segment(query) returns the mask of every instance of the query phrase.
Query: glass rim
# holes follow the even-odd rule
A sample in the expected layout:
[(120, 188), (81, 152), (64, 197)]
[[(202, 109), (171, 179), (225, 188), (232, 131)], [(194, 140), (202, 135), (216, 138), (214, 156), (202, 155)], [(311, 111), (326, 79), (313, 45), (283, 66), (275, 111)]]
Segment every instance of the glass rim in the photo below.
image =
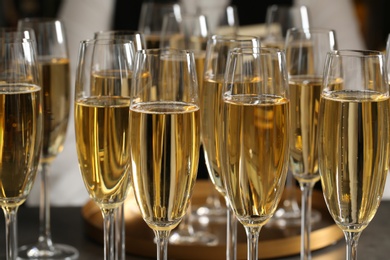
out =
[(260, 41), (260, 36), (253, 35), (237, 34), (231, 33), (233, 34), (229, 34), (223, 35), (215, 34), (210, 36), (210, 40), (213, 41), (228, 42), (241, 41), (256, 40)]
[(58, 19), (59, 18), (45, 17), (25, 17), (27, 18), (23, 18), (19, 19), (18, 23), (20, 22), (24, 22), (34, 24), (48, 24), (60, 22), (58, 23), (63, 24), (62, 20)]
[(145, 55), (149, 55), (158, 56), (162, 54), (166, 54), (183, 55), (194, 55), (194, 51), (187, 49), (166, 48), (150, 48), (148, 49), (142, 49), (137, 51), (136, 53), (138, 54)]
[(117, 35), (115, 34), (122, 35), (132, 34), (134, 35), (138, 34), (142, 35), (143, 33), (138, 30), (124, 29), (116, 29), (112, 30), (108, 29), (109, 30), (101, 30), (94, 32), (94, 35), (103, 34)]
[[(249, 54), (268, 55), (278, 55), (285, 52), (284, 50), (279, 48), (273, 47), (237, 47), (230, 51), (233, 54)], [(253, 53), (253, 50), (258, 50), (258, 52)]]
[(293, 27), (288, 29), (286, 34), (291, 33), (321, 33), (326, 32), (330, 33), (330, 32), (335, 34), (335, 30), (330, 28), (320, 27), (308, 27), (310, 28), (304, 27)]
[(351, 49), (344, 49), (340, 50), (333, 50), (328, 52), (327, 55), (332, 56), (342, 57), (340, 56), (349, 57), (357, 57), (361, 58), (363, 57), (367, 58), (372, 57), (382, 57), (384, 56), (382, 52), (381, 51), (373, 50), (369, 50)]
[(80, 43), (82, 45), (117, 45), (130, 44), (134, 44), (134, 42), (132, 40), (120, 38), (121, 39), (113, 38), (108, 39), (104, 38), (105, 39), (89, 39), (81, 40)]

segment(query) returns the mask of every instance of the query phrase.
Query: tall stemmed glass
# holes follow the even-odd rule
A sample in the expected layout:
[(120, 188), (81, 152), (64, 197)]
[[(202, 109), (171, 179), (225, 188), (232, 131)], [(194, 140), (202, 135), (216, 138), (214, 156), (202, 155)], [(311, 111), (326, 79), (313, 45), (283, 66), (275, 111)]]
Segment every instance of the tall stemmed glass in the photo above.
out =
[(146, 1), (142, 3), (141, 11), (138, 26), (138, 31), (144, 35), (146, 42), (147, 48), (160, 48), (160, 38), (162, 30), (163, 20), (166, 15), (172, 13), (178, 17), (180, 17), (181, 13), (181, 7), (179, 3), (169, 2), (162, 2)]
[(336, 48), (336, 40), (334, 30), (314, 28), (307, 29), (300, 28), (292, 28), (287, 31), (285, 48), (286, 54), (287, 67), (289, 76), (289, 85), (292, 111), (291, 116), (290, 161), (290, 168), (294, 176), (299, 183), (302, 192), (301, 207), (301, 259), (311, 259), (310, 240), (312, 208), (312, 193), (314, 185), (320, 178), (318, 170), (318, 142), (317, 138), (318, 126), (318, 114), (324, 63), (327, 52)]
[[(266, 17), (266, 35), (261, 42), (262, 46), (267, 47), (274, 47), (284, 49), (285, 47), (285, 41), (287, 30), (294, 27), (301, 28), (310, 28), (310, 17), (308, 8), (304, 6), (272, 5), (267, 8)], [(281, 227), (291, 226), (295, 226), (299, 227), (301, 224), (301, 212), (298, 201), (298, 194), (296, 191), (296, 181), (290, 169), (289, 171), (284, 192), (284, 198), (274, 216), (268, 224), (274, 225), (275, 224)], [(321, 216), (318, 211), (313, 211), (311, 221), (314, 222), (319, 220)]]
[(75, 102), (75, 131), (77, 152), (80, 169), (86, 188), (90, 196), (101, 209), (104, 221), (104, 260), (115, 260), (115, 241), (114, 234), (115, 224), (114, 213), (125, 202), (130, 186), (130, 174), (131, 164), (130, 157), (129, 124), (130, 88), (130, 74), (133, 66), (134, 46), (131, 41), (113, 40), (87, 40), (80, 43), (78, 66), (76, 77)]
[(33, 185), (38, 167), (41, 151), (43, 127), (42, 104), (42, 89), (39, 82), (38, 69), (36, 62), (35, 50), (32, 42), (27, 40), (18, 38), (14, 39), (8, 39), (0, 38), (0, 109), (1, 119), (0, 123), (2, 132), (0, 144), (1, 145), (0, 196), (0, 205), (3, 210), (5, 216), (6, 230), (5, 234), (6, 238), (6, 260), (17, 260), (17, 212), (20, 205), (24, 203)]
[(389, 119), (390, 113), (389, 90), (385, 61), (382, 53), (375, 51), (367, 51), (342, 50), (330, 52), (327, 56), (319, 111), (319, 167), (324, 197), (329, 211), (335, 222), (344, 233), (346, 241), (346, 260), (357, 259), (357, 248), (359, 237), (375, 215), (381, 201), (388, 172), (390, 150), (390, 126)]
[(284, 48), (286, 34), (288, 29), (295, 27), (300, 28), (310, 28), (310, 19), (308, 7), (301, 5), (297, 6), (279, 5), (272, 5), (267, 8), (266, 17), (266, 35), (264, 39), (262, 39), (262, 45), (269, 47), (276, 47), (282, 49)]
[[(178, 17), (172, 13), (167, 15), (164, 17), (161, 37), (160, 48), (166, 48), (187, 49), (194, 53), (195, 65), (199, 92), (200, 94), (202, 90), (202, 86), (206, 46), (209, 34), (207, 20), (204, 15), (190, 14), (183, 14), (179, 17)], [(180, 244), (178, 245), (190, 244), (216, 245), (218, 241), (217, 237), (213, 234), (206, 231), (196, 230), (193, 224), (194, 216), (192, 212), (192, 203), (190, 202), (188, 206), (187, 212), (177, 229), (172, 232), (169, 239), (169, 244)]]
[(244, 48), (231, 51), (227, 61), (225, 77), (222, 92), (222, 113), (219, 133), (222, 137), (220, 145), (222, 172), (227, 197), (237, 218), (244, 227), (247, 235), (247, 260), (258, 260), (258, 248), (259, 236), (261, 229), (273, 215), (282, 195), (287, 174), (289, 147), (289, 113), (288, 80), (284, 52), (277, 49)]
[(214, 35), (209, 38), (206, 49), (205, 65), (203, 87), (201, 98), (201, 127), (202, 141), (205, 155), (205, 159), (210, 178), (218, 192), (224, 197), (227, 209), (227, 226), (226, 249), (226, 259), (236, 259), (236, 238), (237, 222), (232, 212), (229, 201), (227, 197), (222, 176), (221, 163), (221, 155), (219, 150), (219, 146), (221, 141), (221, 137), (217, 130), (221, 122), (222, 89), (228, 54), (230, 50), (239, 47), (260, 47), (260, 42), (259, 38), (255, 36), (233, 35), (228, 36), (218, 35)]
[[(146, 44), (145, 39), (143, 34), (137, 31), (129, 30), (109, 30), (107, 31), (99, 31), (94, 33), (94, 39), (112, 39), (132, 41), (135, 49), (136, 50), (146, 49)], [(125, 228), (124, 202), (115, 212), (115, 222), (116, 220), (115, 229), (116, 248), (115, 252), (116, 258), (124, 260), (126, 255), (125, 244), (126, 243), (125, 238)]]
[(180, 222), (186, 213), (191, 197), (197, 174), (200, 140), (198, 89), (195, 70), (195, 60), (192, 52), (184, 50), (164, 49), (149, 49), (136, 52), (130, 111), (130, 123), (132, 174), (133, 185), (137, 202), (144, 220), (154, 232), (157, 245), (157, 259), (167, 259), (168, 240), (170, 233)]
[(50, 203), (48, 182), (49, 168), (51, 163), (62, 150), (66, 135), (70, 110), (70, 75), (67, 43), (64, 25), (61, 21), (48, 18), (28, 18), (18, 21), (18, 29), (21, 30), (28, 28), (33, 29), (35, 34), (39, 69), (43, 92), (43, 99), (44, 134), (40, 167), (41, 187), (39, 236), (38, 241), (34, 244), (20, 247), (19, 257), (23, 259), (39, 258), (44, 259), (52, 258), (59, 259), (76, 259), (79, 254), (77, 249), (71, 246), (62, 244), (54, 244), (52, 240), (50, 221)]

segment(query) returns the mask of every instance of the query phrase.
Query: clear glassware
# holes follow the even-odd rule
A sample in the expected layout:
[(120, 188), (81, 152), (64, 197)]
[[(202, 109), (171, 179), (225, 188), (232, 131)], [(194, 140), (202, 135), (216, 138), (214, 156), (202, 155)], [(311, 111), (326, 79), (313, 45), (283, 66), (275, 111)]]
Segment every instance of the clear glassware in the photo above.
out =
[(236, 6), (232, 5), (213, 5), (211, 6), (207, 4), (206, 6), (200, 5), (197, 6), (197, 14), (201, 14), (206, 16), (209, 22), (210, 33), (220, 35), (233, 35), (238, 33), (239, 23), (238, 15)]
[(115, 247), (116, 240), (114, 236), (115, 232), (115, 211), (123, 205), (129, 191), (131, 182), (130, 173), (131, 169), (129, 131), (129, 113), (131, 86), (131, 79), (130, 75), (133, 67), (134, 46), (131, 41), (112, 39), (97, 39), (81, 41), (79, 52), (78, 67), (76, 77), (75, 102), (75, 129), (76, 145), (81, 174), (86, 188), (90, 196), (101, 209), (104, 221), (104, 260), (111, 260), (117, 259)]
[[(267, 47), (274, 47), (284, 49), (285, 47), (285, 38), (288, 29), (296, 27), (299, 28), (310, 28), (310, 19), (308, 7), (302, 5), (298, 6), (280, 5), (272, 5), (267, 8), (266, 15), (266, 35), (261, 41), (262, 46)], [(296, 191), (296, 181), (290, 169), (289, 170), (284, 192), (285, 195), (279, 207), (275, 213), (273, 218), (269, 221), (269, 225), (277, 225), (281, 227), (292, 226), (297, 226), (301, 225), (301, 210), (297, 198), (298, 195)], [(321, 217), (318, 211), (313, 210), (311, 219), (312, 223), (319, 221)]]
[(135, 197), (143, 219), (154, 232), (157, 246), (157, 259), (167, 259), (169, 238), (170, 233), (181, 221), (186, 213), (197, 176), (197, 166), (199, 157), (200, 137), (200, 117), (198, 95), (198, 88), (195, 69), (195, 61), (193, 53), (187, 50), (167, 49), (147, 49), (136, 52), (132, 88), (132, 96), (130, 108), (130, 124), (132, 172), (132, 177)]
[(51, 163), (63, 149), (67, 129), (70, 110), (70, 95), (71, 91), (70, 74), (70, 65), (68, 53), (67, 41), (65, 29), (63, 23), (59, 20), (48, 18), (26, 18), (18, 21), (18, 30), (33, 29), (35, 34), (36, 40), (37, 57), (39, 68), (43, 92), (43, 106), (44, 128), (42, 151), (39, 174), (41, 178), (40, 212), (39, 237), (37, 242), (31, 245), (24, 245), (19, 250), (19, 258), (24, 259), (31, 259), (35, 258), (44, 259), (77, 259), (79, 254), (77, 249), (72, 246), (63, 244), (55, 243), (52, 240), (50, 220), (50, 200), (48, 182), (50, 172), (49, 171)]
[(310, 28), (310, 21), (309, 10), (307, 6), (301, 5), (297, 6), (279, 5), (272, 5), (267, 8), (266, 15), (266, 35), (262, 41), (262, 45), (266, 47), (275, 47), (283, 49), (285, 44), (285, 39), (288, 29), (296, 27), (299, 28)]
[(259, 235), (262, 228), (273, 215), (282, 196), (287, 174), (289, 154), (290, 109), (288, 91), (288, 82), (285, 57), (284, 51), (278, 49), (242, 48), (231, 51), (228, 57), (222, 92), (221, 120), (219, 126), (218, 133), (222, 136), (220, 144), (221, 165), (226, 195), (237, 219), (244, 226), (247, 237), (247, 260), (258, 260), (258, 253)]
[(205, 68), (203, 82), (203, 89), (201, 93), (201, 100), (200, 104), (201, 110), (201, 132), (206, 164), (210, 178), (215, 187), (225, 200), (227, 211), (227, 226), (226, 249), (226, 260), (236, 259), (236, 251), (237, 243), (236, 239), (237, 223), (235, 216), (233, 214), (224, 186), (223, 174), (221, 168), (221, 155), (219, 149), (221, 138), (217, 131), (218, 127), (221, 123), (221, 107), (222, 103), (221, 96), (227, 58), (230, 50), (240, 47), (260, 47), (260, 38), (255, 36), (233, 35), (214, 35), (209, 38), (206, 49)]
[(43, 117), (41, 108), (42, 104), (42, 89), (40, 85), (38, 66), (36, 62), (36, 55), (34, 46), (31, 40), (8, 36), (10, 37), (4, 38), (0, 38), (0, 98), (1, 102), (0, 111), (2, 115), (2, 126), (1, 145), (2, 149), (0, 179), (0, 186), (1, 190), (0, 199), (0, 205), (4, 212), (6, 227), (5, 233), (6, 239), (6, 260), (16, 260), (18, 255), (17, 236), (17, 211), (20, 205), (24, 203), (33, 185), (38, 168), (41, 151), (43, 131)]
[(287, 31), (285, 48), (289, 82), (289, 86), (292, 111), (291, 115), (290, 162), (290, 169), (298, 182), (301, 190), (301, 259), (311, 259), (310, 239), (312, 212), (312, 194), (314, 185), (320, 178), (318, 170), (318, 142), (317, 138), (318, 130), (318, 108), (320, 97), (324, 64), (327, 52), (336, 49), (336, 39), (335, 32), (329, 29), (311, 28), (307, 29), (301, 28), (291, 28)]
[(144, 35), (146, 42), (147, 48), (160, 48), (160, 37), (161, 35), (164, 16), (171, 13), (175, 14), (179, 18), (181, 14), (181, 7), (179, 3), (165, 2), (154, 2), (146, 1), (142, 3), (140, 16), (138, 26), (138, 31)]
[[(129, 30), (109, 30), (105, 31), (99, 31), (94, 33), (94, 39), (109, 39), (128, 40), (133, 42), (134, 47), (136, 51), (146, 48), (146, 42), (143, 34), (137, 31)], [(114, 214), (115, 224), (115, 237), (116, 241), (115, 246), (115, 255), (116, 259), (124, 260), (126, 257), (126, 248), (125, 243), (126, 245), (125, 236), (126, 235), (125, 228), (125, 215), (124, 204), (117, 208)]]
[(324, 74), (319, 111), (318, 160), (324, 198), (330, 214), (339, 228), (344, 232), (346, 243), (346, 260), (356, 260), (358, 241), (363, 231), (369, 224), (375, 215), (381, 201), (387, 177), (390, 152), (390, 126), (389, 119), (390, 113), (389, 88), (384, 56), (380, 51), (352, 50), (339, 50), (328, 53), (324, 69)]
[[(199, 92), (201, 93), (202, 89), (203, 75), (205, 56), (205, 52), (207, 41), (209, 35), (207, 19), (204, 15), (190, 14), (182, 14), (178, 16), (175, 14), (171, 13), (164, 16), (161, 35), (160, 48), (170, 48), (191, 50), (194, 54), (197, 79)], [(218, 242), (217, 236), (207, 231), (207, 227), (202, 230), (196, 229), (194, 226), (194, 219), (199, 216), (193, 216), (191, 201), (187, 211), (187, 212), (177, 229), (171, 232), (169, 243), (181, 245), (186, 244), (193, 244), (216, 245)]]

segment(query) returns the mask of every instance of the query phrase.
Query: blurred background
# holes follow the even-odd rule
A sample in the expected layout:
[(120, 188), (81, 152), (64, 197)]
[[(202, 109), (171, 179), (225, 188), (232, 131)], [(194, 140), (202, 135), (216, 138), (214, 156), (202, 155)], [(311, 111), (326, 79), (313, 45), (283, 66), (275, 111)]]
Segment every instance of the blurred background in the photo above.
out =
[[(390, 1), (386, 0), (352, 0), (356, 14), (358, 19), (360, 31), (367, 49), (384, 50), (387, 36), (390, 32), (390, 17), (387, 13), (390, 8)], [(61, 6), (66, 1), (78, 1), (76, 0), (0, 0), (0, 27), (6, 27), (15, 26), (18, 18), (37, 16), (56, 17)], [(256, 6), (260, 5), (260, 7), (253, 8), (253, 2), (245, 0), (235, 0), (231, 3), (238, 6), (238, 12), (240, 25), (245, 25), (261, 23), (265, 21), (266, 6), (273, 4), (292, 4), (292, 0), (264, 0), (256, 2)], [(134, 0), (130, 1), (122, 0), (116, 0), (116, 14), (113, 19), (112, 24), (112, 29), (137, 29), (142, 0)], [(169, 1), (159, 0), (161, 2), (167, 2)]]

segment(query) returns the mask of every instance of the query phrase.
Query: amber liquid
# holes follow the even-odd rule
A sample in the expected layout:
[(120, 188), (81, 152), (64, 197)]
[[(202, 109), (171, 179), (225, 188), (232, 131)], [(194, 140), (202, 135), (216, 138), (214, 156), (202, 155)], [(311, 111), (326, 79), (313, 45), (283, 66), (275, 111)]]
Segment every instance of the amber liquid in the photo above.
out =
[(70, 110), (70, 82), (69, 59), (53, 59), (46, 61), (39, 61), (40, 73), (40, 77), (42, 82), (43, 98), (44, 131), (44, 134), (41, 161), (49, 163), (63, 150), (63, 145), (65, 140)]
[(220, 150), (219, 149), (221, 140), (221, 136), (218, 132), (218, 127), (222, 122), (221, 116), (222, 94), (222, 89), (223, 85), (222, 81), (204, 80), (201, 98), (201, 125), (202, 143), (204, 150), (206, 164), (208, 169), (210, 178), (218, 191), (224, 196), (225, 192), (223, 180), (221, 174)]
[(301, 182), (317, 182), (320, 178), (318, 170), (318, 143), (317, 139), (318, 123), (319, 99), (320, 101), (322, 79), (305, 76), (292, 77), (289, 83), (291, 106), (291, 114), (290, 163), (291, 169), (296, 179)]
[(322, 96), (320, 112), (319, 131), (319, 163), (324, 197), (329, 210), (336, 223), (342, 230), (356, 232), (363, 230), (370, 222), (374, 216), (380, 203), (389, 169), (389, 138), (390, 133), (389, 126), (390, 109), (388, 97), (375, 93), (349, 91), (351, 92), (340, 92), (330, 97)]
[(27, 85), (16, 85), (13, 88), (12, 85), (0, 85), (0, 189), (0, 207), (15, 207), (21, 205), (26, 199), (31, 189), (34, 182), (38, 166), (41, 151), (42, 137), (42, 112), (40, 104), (40, 87), (26, 84)]
[(90, 196), (100, 207), (107, 208), (111, 208), (118, 207), (126, 198), (130, 184), (130, 156), (129, 127), (129, 111), (130, 99), (118, 97), (106, 97), (92, 97), (75, 101), (75, 116), (76, 144), (80, 169), (85, 185)]
[(199, 155), (200, 140), (199, 135), (199, 108), (194, 106), (181, 103), (145, 103), (131, 109), (131, 141), (132, 179), (136, 199), (144, 220), (153, 230), (171, 230), (177, 226), (186, 212), (196, 179)]
[(285, 98), (273, 96), (254, 96), (247, 95), (235, 97), (230, 100), (224, 100), (222, 114), (221, 132), (223, 137), (221, 143), (222, 172), (224, 177), (226, 192), (237, 219), (245, 226), (262, 226), (271, 218), (275, 211), (282, 195), (286, 178), (288, 165), (289, 141), (289, 101)]

